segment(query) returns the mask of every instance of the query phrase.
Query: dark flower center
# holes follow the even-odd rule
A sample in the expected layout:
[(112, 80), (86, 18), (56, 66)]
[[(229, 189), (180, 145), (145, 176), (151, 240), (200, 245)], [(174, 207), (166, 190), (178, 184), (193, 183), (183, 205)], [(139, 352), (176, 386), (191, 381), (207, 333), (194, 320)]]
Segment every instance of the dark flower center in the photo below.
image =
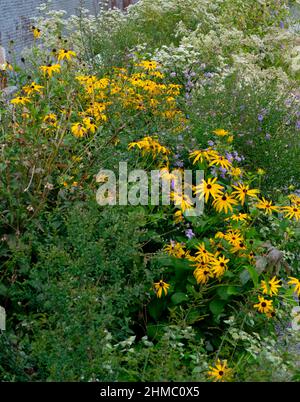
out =
[(224, 371), (222, 370), (220, 370), (219, 373), (220, 376), (223, 376), (224, 375)]
[(164, 283), (162, 282), (160, 282), (159, 286), (162, 287), (164, 286)]
[(222, 261), (220, 264), (221, 267), (224, 267), (225, 265)]
[(267, 305), (265, 302), (262, 302), (261, 305), (264, 309)]
[(207, 187), (207, 189), (211, 189), (212, 188), (211, 184), (208, 184)]
[(203, 272), (205, 276), (206, 275), (209, 274), (209, 271), (204, 270), (206, 271)]
[(225, 197), (224, 195), (222, 198), (222, 201), (226, 201), (227, 199), (226, 195)]

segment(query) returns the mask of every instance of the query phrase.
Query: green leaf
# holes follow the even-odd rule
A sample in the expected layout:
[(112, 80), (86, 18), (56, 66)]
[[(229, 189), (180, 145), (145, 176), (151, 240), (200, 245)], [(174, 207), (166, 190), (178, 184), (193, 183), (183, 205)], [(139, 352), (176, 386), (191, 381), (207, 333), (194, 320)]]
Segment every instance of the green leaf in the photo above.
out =
[(209, 303), (209, 308), (213, 315), (218, 316), (223, 312), (226, 302), (221, 300), (214, 300)]
[(172, 295), (171, 300), (174, 305), (176, 305), (188, 300), (188, 296), (185, 294), (181, 292), (177, 292)]
[(157, 298), (155, 299), (154, 299), (149, 303), (148, 308), (149, 313), (152, 318), (157, 321), (161, 316), (165, 308), (166, 302), (166, 301), (162, 299)]
[(255, 287), (259, 286), (258, 285), (259, 276), (256, 270), (253, 266), (250, 265), (245, 267), (247, 270), (252, 280)]
[(241, 289), (237, 287), (233, 286), (228, 286), (227, 291), (228, 295), (236, 295), (240, 294)]

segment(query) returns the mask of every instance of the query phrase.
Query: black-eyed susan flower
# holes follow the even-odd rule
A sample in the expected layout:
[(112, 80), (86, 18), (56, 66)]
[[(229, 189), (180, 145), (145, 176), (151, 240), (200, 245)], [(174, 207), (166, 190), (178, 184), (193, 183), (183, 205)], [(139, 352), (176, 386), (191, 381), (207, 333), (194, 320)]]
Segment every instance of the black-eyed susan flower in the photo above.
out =
[(41, 94), (44, 87), (44, 86), (39, 85), (34, 82), (33, 82), (29, 85), (25, 86), (22, 88), (26, 95), (30, 95), (35, 92)]
[(184, 248), (182, 244), (171, 240), (170, 244), (166, 245), (163, 249), (165, 251), (171, 256), (173, 256), (177, 258), (181, 258), (184, 257), (185, 253), (185, 252)]
[(174, 215), (174, 222), (177, 224), (183, 221), (184, 221), (183, 212), (180, 210), (179, 210), (175, 212)]
[(211, 366), (209, 367), (210, 369), (207, 374), (208, 374), (209, 378), (210, 376), (214, 381), (218, 381), (222, 382), (226, 381), (231, 374), (232, 373), (232, 369), (228, 368), (227, 364), (227, 360), (220, 361), (219, 359), (218, 359), (214, 367)]
[(61, 69), (61, 68), (60, 64), (51, 64), (51, 63), (46, 66), (47, 65), (40, 66), (40, 70), (43, 72), (44, 76), (49, 76), (47, 77), (51, 78), (53, 73), (59, 73)]
[(246, 197), (247, 196), (256, 198), (258, 193), (261, 192), (257, 189), (249, 189), (249, 185), (246, 185), (242, 183), (237, 184), (239, 185), (232, 185), (232, 187), (236, 190), (232, 192), (232, 195), (236, 195), (236, 197), (241, 203), (241, 205), (244, 205)]
[(202, 199), (204, 196), (205, 198), (206, 203), (211, 195), (214, 198), (222, 193), (222, 191), (224, 187), (216, 183), (217, 179), (217, 178), (212, 179), (208, 178), (207, 182), (203, 179), (201, 183), (195, 187), (195, 194), (199, 194), (199, 198)]
[(34, 38), (37, 39), (41, 36), (41, 30), (38, 28), (34, 26), (31, 27), (31, 28)]
[(58, 49), (57, 55), (58, 61), (61, 61), (65, 59), (69, 61), (73, 58), (71, 57), (76, 57), (76, 53), (73, 51), (72, 50), (60, 49), (59, 51)]
[(28, 97), (24, 97), (20, 96), (19, 97), (13, 98), (11, 101), (12, 104), (17, 105), (21, 105), (25, 106), (25, 105), (30, 103), (30, 99)]
[(287, 283), (294, 286), (294, 291), (298, 296), (299, 298), (300, 294), (300, 280), (294, 277), (289, 277), (290, 281)]
[(179, 194), (175, 192), (171, 192), (170, 197), (176, 207), (178, 207), (184, 212), (187, 210), (192, 208), (193, 207), (193, 203), (192, 202), (187, 194)]
[(162, 280), (160, 280), (160, 281), (153, 284), (154, 288), (155, 291), (158, 298), (162, 298), (161, 297), (163, 293), (163, 291), (165, 296), (166, 296), (168, 292), (169, 287), (170, 289), (170, 284), (168, 284)]
[(223, 137), (228, 135), (229, 133), (229, 131), (222, 129), (217, 129), (212, 132), (214, 133), (218, 136)]
[(237, 205), (238, 203), (232, 196), (226, 193), (224, 193), (219, 195), (214, 199), (213, 203), (213, 207), (217, 210), (215, 211), (220, 212), (224, 211), (226, 213), (228, 213), (228, 211), (233, 211), (233, 205)]
[(71, 127), (71, 131), (74, 136), (80, 138), (85, 136), (87, 132), (86, 126), (85, 128), (83, 125), (83, 124), (76, 122), (78, 123), (74, 123)]
[(213, 277), (213, 275), (211, 271), (208, 266), (207, 267), (201, 268), (197, 268), (195, 269), (193, 274), (197, 282), (197, 284), (204, 284), (208, 282), (209, 278)]
[(285, 215), (285, 217), (291, 219), (295, 218), (296, 221), (300, 220), (300, 207), (296, 206), (297, 205), (293, 205), (291, 206), (287, 206), (281, 207), (281, 211), (283, 211)]
[(276, 276), (274, 276), (271, 280), (267, 281), (263, 280), (261, 282), (261, 286), (263, 294), (266, 294), (270, 296), (277, 295), (279, 290), (281, 286), (281, 280), (276, 278)]
[(211, 161), (209, 165), (210, 166), (219, 166), (223, 168), (224, 169), (228, 169), (232, 166), (230, 161), (223, 156), (219, 154), (212, 156)]
[(258, 296), (259, 300), (259, 303), (253, 305), (254, 308), (258, 309), (258, 311), (265, 314), (273, 311), (273, 304), (272, 306), (273, 301), (272, 300), (268, 300), (266, 299), (262, 296)]
[(235, 230), (231, 229), (227, 231), (226, 232), (223, 236), (224, 239), (228, 241), (231, 245), (234, 245), (238, 243), (243, 241), (244, 239), (240, 231), (239, 230)]
[(205, 262), (206, 263), (210, 261), (213, 256), (213, 254), (207, 250), (204, 243), (201, 243), (196, 246), (196, 247), (198, 251), (194, 254), (197, 256), (197, 259), (201, 259), (200, 260)]
[(227, 264), (230, 260), (223, 256), (220, 256), (216, 258), (211, 262), (211, 268), (214, 275), (218, 278), (222, 276), (228, 268)]
[(236, 179), (240, 178), (243, 174), (243, 171), (238, 167), (231, 167), (231, 168), (228, 172), (229, 175), (235, 179)]
[(83, 119), (83, 123), (84, 123), (86, 129), (92, 133), (94, 134), (96, 132), (97, 128), (96, 124), (90, 119), (92, 118), (87, 117)]
[(157, 62), (155, 61), (149, 61), (146, 60), (142, 61), (138, 64), (136, 65), (139, 66), (148, 71), (156, 70), (158, 66)]
[(267, 201), (263, 196), (262, 198), (256, 205), (257, 208), (260, 209), (264, 210), (266, 214), (267, 214), (271, 215), (273, 211), (274, 212), (278, 212), (280, 208), (272, 204), (272, 201)]
[(189, 158), (194, 158), (193, 163), (194, 164), (196, 164), (198, 161), (202, 163), (208, 156), (207, 152), (203, 150), (198, 150), (191, 152)]
[(57, 115), (53, 113), (50, 113), (46, 115), (43, 120), (44, 122), (52, 126), (53, 127), (57, 127), (58, 124), (57, 119)]
[(236, 243), (232, 245), (234, 246), (230, 249), (231, 253), (236, 253), (247, 249), (245, 242), (241, 241), (237, 242)]
[(230, 221), (242, 222), (246, 221), (251, 217), (248, 214), (244, 213), (240, 213), (238, 214), (233, 214), (229, 217), (225, 219), (228, 221), (232, 220)]

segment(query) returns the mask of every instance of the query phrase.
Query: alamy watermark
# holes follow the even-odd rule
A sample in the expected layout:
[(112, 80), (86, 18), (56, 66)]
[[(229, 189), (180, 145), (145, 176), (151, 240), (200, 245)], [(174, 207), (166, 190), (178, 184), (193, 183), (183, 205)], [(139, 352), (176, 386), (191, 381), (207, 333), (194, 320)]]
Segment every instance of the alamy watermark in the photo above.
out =
[(203, 181), (204, 177), (204, 171), (200, 170), (184, 170), (176, 169), (169, 171), (166, 169), (147, 171), (140, 169), (128, 171), (128, 167), (127, 162), (119, 162), (119, 168), (118, 179), (113, 171), (105, 169), (99, 171), (96, 177), (96, 181), (101, 184), (97, 191), (96, 196), (98, 204), (102, 206), (109, 205), (150, 205), (154, 206), (163, 205), (173, 205), (184, 210), (186, 216), (199, 216), (203, 213), (204, 207), (204, 200), (194, 195), (193, 189)]

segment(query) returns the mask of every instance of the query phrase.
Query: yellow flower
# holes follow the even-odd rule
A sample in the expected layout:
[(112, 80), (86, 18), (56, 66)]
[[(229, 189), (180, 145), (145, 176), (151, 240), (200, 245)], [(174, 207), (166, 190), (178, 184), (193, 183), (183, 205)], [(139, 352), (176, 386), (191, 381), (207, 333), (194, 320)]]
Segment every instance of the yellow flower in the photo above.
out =
[(232, 195), (236, 195), (236, 197), (241, 203), (241, 205), (244, 205), (246, 196), (253, 197), (255, 197), (256, 198), (258, 193), (261, 192), (257, 189), (249, 189), (249, 185), (244, 185), (246, 184), (239, 183), (237, 186), (233, 185), (231, 186), (237, 191), (233, 191), (232, 194)]
[(177, 258), (181, 258), (184, 257), (185, 253), (185, 252), (181, 243), (180, 243), (173, 241), (172, 240), (170, 244), (165, 246), (163, 249), (165, 251), (171, 256), (173, 256)]
[(257, 174), (262, 176), (263, 175), (266, 173), (265, 170), (264, 170), (261, 168), (260, 167), (257, 171)]
[(24, 92), (28, 95), (30, 95), (35, 92), (42, 93), (41, 89), (45, 87), (40, 85), (39, 85), (34, 82), (31, 83), (31, 84), (22, 88)]
[(228, 193), (224, 193), (217, 196), (213, 202), (213, 205), (217, 212), (221, 212), (224, 210), (225, 214), (226, 212), (227, 214), (229, 209), (232, 213), (233, 209), (232, 206), (235, 205), (239, 204), (238, 203), (232, 196), (227, 194)]
[(40, 66), (40, 69), (43, 73), (45, 77), (46, 75), (50, 78), (51, 78), (53, 73), (59, 73), (61, 68), (60, 64), (48, 64), (47, 66), (43, 65), (44, 66)]
[(212, 271), (216, 277), (217, 278), (221, 277), (225, 272), (228, 269), (227, 264), (230, 260), (223, 256), (221, 256), (219, 257), (214, 259), (212, 263), (211, 262), (211, 267)]
[(160, 282), (154, 283), (154, 287), (156, 294), (158, 298), (161, 298), (163, 291), (166, 297), (170, 285), (165, 282), (162, 280), (158, 281)]
[(222, 136), (221, 137), (225, 136), (229, 134), (229, 131), (227, 131), (223, 129), (217, 129), (212, 132), (214, 133), (218, 136)]
[(295, 205), (291, 205), (293, 206), (287, 206), (281, 207), (281, 210), (285, 213), (285, 217), (290, 219), (295, 218), (296, 222), (297, 221), (300, 219), (300, 208)]
[(44, 122), (49, 124), (54, 127), (57, 127), (58, 123), (57, 122), (57, 118), (56, 114), (52, 113), (50, 113), (46, 115), (43, 120)]
[(73, 51), (72, 50), (60, 49), (57, 54), (58, 56), (58, 61), (61, 61), (65, 59), (67, 60), (71, 60), (72, 57), (76, 57), (76, 53)]
[(256, 203), (256, 206), (257, 208), (265, 210), (265, 214), (266, 213), (270, 215), (273, 213), (271, 212), (278, 212), (279, 210), (278, 206), (272, 205), (272, 201), (267, 201), (263, 196), (261, 201), (260, 199), (257, 205)]
[(213, 256), (213, 254), (207, 250), (204, 243), (201, 243), (196, 246), (196, 247), (198, 251), (194, 254), (198, 257), (197, 258), (206, 263), (210, 261)]
[(267, 281), (267, 282), (263, 280), (261, 282), (261, 287), (264, 295), (265, 294), (266, 294), (270, 296), (277, 295), (280, 287), (281, 287), (280, 282), (281, 284), (281, 281), (276, 279), (276, 276), (274, 276), (271, 280)]
[(240, 213), (238, 214), (234, 214), (227, 218), (226, 219), (226, 220), (230, 220), (238, 222), (241, 221), (247, 221), (245, 220), (249, 219), (249, 215), (245, 213)]
[(80, 138), (84, 136), (86, 134), (87, 130), (81, 123), (74, 123), (71, 128), (71, 131), (74, 136)]
[(41, 36), (41, 31), (40, 29), (35, 27), (36, 26), (32, 26), (32, 30), (34, 38), (37, 39)]
[(293, 285), (294, 285), (294, 291), (298, 296), (299, 298), (300, 294), (300, 280), (296, 278), (292, 277), (289, 277), (289, 279), (291, 279), (288, 283), (288, 284)]
[(166, 155), (170, 153), (170, 152), (166, 147), (162, 146), (159, 142), (152, 138), (153, 137), (147, 136), (149, 137), (144, 137), (142, 140), (129, 143), (128, 148), (129, 150), (135, 147), (142, 150), (142, 156), (146, 153), (151, 153), (155, 158), (158, 154), (162, 153), (164, 155)]
[(214, 166), (212, 165), (220, 166), (225, 169), (227, 169), (231, 168), (231, 162), (227, 159), (221, 155), (218, 154), (211, 158), (211, 162), (210, 162), (209, 166)]
[(238, 178), (242, 176), (243, 173), (241, 169), (237, 167), (231, 167), (231, 168), (228, 173), (228, 174), (234, 178)]
[(259, 312), (264, 313), (268, 313), (273, 311), (272, 300), (268, 300), (261, 296), (258, 296), (259, 300), (259, 303), (255, 304), (253, 307), (258, 309)]
[(28, 103), (30, 103), (30, 99), (28, 97), (24, 97), (20, 96), (18, 97), (17, 97), (11, 100), (11, 103), (17, 105), (23, 105), (23, 106), (27, 104)]
[(297, 206), (299, 206), (300, 208), (300, 197), (299, 197), (294, 194), (290, 194), (288, 197), (291, 201), (291, 202)]
[(230, 253), (235, 253), (240, 251), (242, 250), (246, 250), (247, 248), (244, 242), (243, 241), (239, 241), (241, 242), (238, 242), (234, 244), (233, 245), (233, 246), (230, 251), (232, 252)]
[(222, 191), (221, 191), (224, 187), (216, 183), (217, 179), (217, 178), (212, 179), (208, 178), (207, 182), (203, 179), (201, 184), (197, 185), (195, 188), (195, 194), (199, 194), (199, 198), (202, 199), (204, 196), (206, 203), (208, 200), (210, 195), (214, 198), (222, 193)]
[(207, 267), (205, 268), (196, 268), (193, 274), (197, 282), (197, 284), (204, 284), (208, 282), (209, 278), (213, 277), (213, 275), (209, 268)]
[(184, 194), (179, 194), (175, 192), (171, 192), (170, 196), (171, 199), (174, 203), (174, 205), (180, 208), (181, 208), (182, 212), (184, 212), (188, 209), (191, 209), (193, 206), (193, 204), (188, 195)]
[(182, 211), (180, 210), (179, 210), (175, 212), (174, 215), (174, 221), (176, 224), (182, 222), (184, 220)]
[(240, 231), (238, 230), (228, 230), (224, 236), (223, 236), (225, 240), (227, 240), (231, 245), (235, 245), (243, 241), (244, 240), (242, 235)]
[(198, 150), (191, 152), (189, 158), (194, 158), (193, 163), (194, 164), (198, 162), (199, 160), (202, 163), (207, 156), (207, 152), (202, 150)]
[(88, 130), (92, 133), (95, 133), (97, 128), (97, 126), (93, 123), (89, 117), (87, 117), (83, 119), (83, 122), (87, 130)]
[(208, 371), (208, 375), (215, 381), (219, 381), (224, 382), (230, 375), (232, 371), (232, 369), (228, 368), (227, 365), (227, 361), (225, 360), (222, 362), (218, 359), (216, 364), (215, 367), (211, 367), (210, 365), (210, 371)]
[(155, 70), (157, 69), (158, 65), (156, 61), (147, 61), (145, 60), (136, 65), (139, 66), (143, 68), (148, 71)]

